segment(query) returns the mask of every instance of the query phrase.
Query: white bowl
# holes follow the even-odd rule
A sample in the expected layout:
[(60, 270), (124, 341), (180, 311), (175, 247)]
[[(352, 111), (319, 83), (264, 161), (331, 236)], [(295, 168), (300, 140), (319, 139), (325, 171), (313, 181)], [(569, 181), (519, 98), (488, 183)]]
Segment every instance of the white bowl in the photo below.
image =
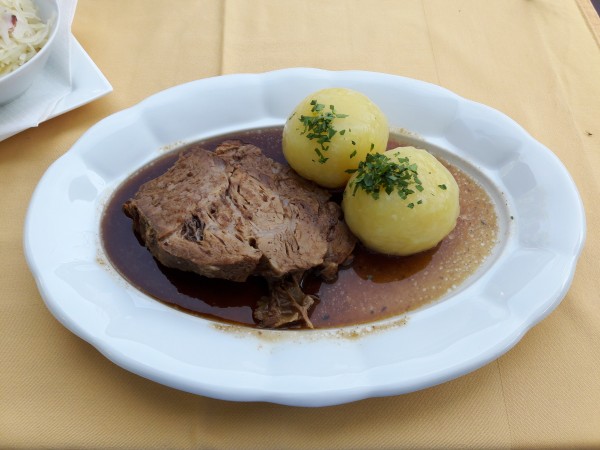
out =
[(35, 56), (17, 69), (5, 75), (0, 75), (0, 105), (8, 103), (14, 100), (25, 92), (32, 84), (35, 79), (42, 71), (45, 66), (52, 51), (53, 45), (55, 41), (60, 20), (60, 8), (57, 0), (32, 0), (38, 10), (41, 19), (46, 22), (52, 18), (52, 28), (47, 42)]

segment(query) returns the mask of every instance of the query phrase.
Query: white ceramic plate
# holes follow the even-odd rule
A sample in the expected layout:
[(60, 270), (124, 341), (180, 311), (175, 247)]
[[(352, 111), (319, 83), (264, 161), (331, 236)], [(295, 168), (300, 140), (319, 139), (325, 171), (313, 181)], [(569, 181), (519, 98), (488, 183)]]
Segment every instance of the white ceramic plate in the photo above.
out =
[[(71, 91), (62, 99), (58, 102), (49, 115), (46, 120), (53, 118), (91, 102), (107, 94), (112, 91), (112, 86), (105, 77), (77, 40), (72, 36), (70, 52), (71, 62)], [(4, 134), (0, 134), (0, 141), (12, 136), (26, 129), (22, 126), (11, 126), (12, 131)], [(18, 98), (15, 102), (19, 102)]]
[[(311, 69), (292, 69), (260, 74), (231, 75), (196, 81), (160, 92), (135, 106), (106, 118), (93, 127), (62, 157), (49, 168), (34, 193), (27, 216), (24, 239), (26, 257), (48, 308), (66, 327), (90, 343), (115, 363), (137, 374), (179, 389), (216, 398), (241, 401), (264, 401), (303, 406), (331, 405), (371, 397), (401, 394), (441, 383), (475, 370), (506, 352), (532, 327), (555, 308), (567, 292), (585, 236), (584, 210), (573, 180), (557, 158), (508, 117), (488, 107), (464, 99), (438, 86), (402, 77), (366, 72), (333, 72)], [(486, 264), (469, 281), (443, 300), (402, 317), (369, 325), (330, 330), (304, 331), (258, 331), (232, 325), (224, 325), (183, 313), (153, 300), (126, 283), (105, 260), (99, 239), (99, 222), (103, 208), (113, 191), (128, 175), (174, 146), (233, 131), (283, 123), (295, 105), (312, 91), (329, 86), (346, 86), (363, 92), (382, 108), (391, 124), (417, 134), (431, 148), (467, 171), (484, 185), (497, 205), (500, 224), (500, 241)]]

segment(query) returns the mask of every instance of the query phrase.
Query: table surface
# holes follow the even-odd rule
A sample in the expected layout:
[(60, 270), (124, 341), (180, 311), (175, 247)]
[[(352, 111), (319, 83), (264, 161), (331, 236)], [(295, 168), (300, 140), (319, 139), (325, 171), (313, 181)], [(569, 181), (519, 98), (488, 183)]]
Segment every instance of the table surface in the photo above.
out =
[[(0, 228), (0, 448), (314, 448), (485, 447), (600, 446), (600, 277), (598, 272), (600, 220), (600, 185), (594, 168), (600, 168), (600, 22), (589, 0), (404, 0), (345, 1), (237, 0), (80, 0), (72, 29), (76, 37), (114, 86), (114, 93), (0, 143)], [(192, 80), (229, 73), (254, 72), (297, 66), (386, 72), (431, 82), (506, 113), (556, 154), (570, 171), (583, 197), (589, 235), (570, 290), (558, 308), (503, 357), (466, 376), (413, 394), (316, 409), (297, 408), (261, 403), (232, 403), (188, 394), (146, 380), (117, 367), (88, 344), (63, 328), (44, 306), (23, 257), (22, 236), (25, 211), (33, 189), (48, 166), (68, 150), (92, 124), (163, 89)]]

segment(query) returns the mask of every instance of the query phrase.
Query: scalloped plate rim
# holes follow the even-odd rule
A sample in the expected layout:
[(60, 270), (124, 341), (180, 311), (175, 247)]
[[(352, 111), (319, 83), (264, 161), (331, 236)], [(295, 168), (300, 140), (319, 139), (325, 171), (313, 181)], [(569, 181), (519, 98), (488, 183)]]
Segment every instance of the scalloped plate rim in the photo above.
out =
[[(300, 68), (279, 70), (262, 74), (235, 74), (194, 81), (165, 90), (151, 96), (132, 107), (114, 114), (100, 121), (86, 132), (65, 155), (55, 162), (40, 181), (32, 198), (25, 225), (24, 240), (26, 258), (44, 300), (51, 312), (64, 326), (93, 345), (110, 360), (132, 372), (166, 385), (190, 392), (228, 400), (263, 401), (302, 406), (322, 406), (343, 403), (370, 397), (393, 395), (410, 392), (450, 380), (470, 372), (496, 359), (515, 345), (529, 329), (551, 312), (560, 302), (568, 290), (573, 278), (576, 262), (581, 252), (585, 238), (585, 217), (582, 204), (572, 179), (558, 158), (541, 144), (535, 140), (518, 124), (503, 114), (487, 106), (467, 100), (444, 88), (421, 81), (392, 75), (358, 71), (330, 72), (317, 69)], [(49, 177), (69, 159), (74, 157), (86, 149), (87, 142), (120, 118), (135, 116), (157, 102), (167, 100), (174, 94), (209, 83), (224, 85), (252, 80), (276, 79), (291, 76), (296, 78), (309, 77), (320, 80), (334, 81), (342, 78), (345, 82), (372, 77), (400, 84), (405, 83), (448, 96), (461, 104), (482, 106), (486, 113), (504, 120), (556, 168), (564, 172), (565, 179), (570, 181), (569, 189), (574, 211), (578, 213), (579, 227), (574, 231), (574, 251), (566, 257), (563, 263), (565, 275), (551, 296), (540, 302), (535, 311), (488, 350), (474, 356), (471, 360), (417, 377), (400, 381), (394, 379), (362, 386), (349, 384), (335, 389), (310, 386), (313, 382), (327, 377), (303, 375), (308, 385), (301, 390), (294, 391), (259, 383), (253, 386), (226, 386), (210, 380), (196, 380), (192, 382), (181, 374), (170, 374), (161, 368), (141, 364), (104, 336), (92, 333), (81, 324), (73, 320), (48, 282), (36, 260), (36, 251), (32, 246), (30, 235), (36, 231), (31, 218), (43, 193), (43, 189)], [(269, 381), (283, 376), (254, 373), (257, 377)], [(297, 333), (290, 333), (281, 342), (297, 339)], [(239, 374), (244, 375), (252, 372), (239, 369)]]

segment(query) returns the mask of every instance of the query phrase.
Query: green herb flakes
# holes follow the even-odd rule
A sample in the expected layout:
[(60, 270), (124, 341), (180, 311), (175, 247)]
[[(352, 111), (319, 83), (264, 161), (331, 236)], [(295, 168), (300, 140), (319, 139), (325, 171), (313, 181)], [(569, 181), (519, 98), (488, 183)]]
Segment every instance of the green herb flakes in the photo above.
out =
[[(308, 116), (302, 115), (299, 119), (303, 125), (304, 129), (301, 134), (305, 134), (308, 139), (316, 141), (320, 146), (315, 148), (315, 152), (319, 158), (318, 162), (323, 164), (330, 158), (326, 158), (323, 153), (329, 149), (329, 144), (337, 132), (332, 123), (334, 119), (348, 117), (347, 114), (336, 113), (334, 105), (329, 105), (329, 111), (325, 111), (326, 106), (314, 99), (309, 103), (312, 105), (311, 112), (315, 114)], [(343, 135), (346, 131), (341, 129), (340, 134)]]
[[(350, 187), (353, 187), (352, 195), (355, 195), (358, 189), (362, 189), (376, 200), (382, 191), (389, 195), (395, 190), (402, 199), (406, 199), (411, 194), (415, 192), (413, 188), (419, 191), (423, 190), (422, 184), (418, 177), (417, 164), (410, 164), (408, 158), (398, 158), (396, 162), (384, 154), (374, 153), (376, 154), (369, 153), (364, 161), (361, 161), (357, 169), (346, 170), (347, 173), (356, 173), (356, 177), (350, 182)], [(415, 205), (410, 202), (407, 206), (412, 209)]]

